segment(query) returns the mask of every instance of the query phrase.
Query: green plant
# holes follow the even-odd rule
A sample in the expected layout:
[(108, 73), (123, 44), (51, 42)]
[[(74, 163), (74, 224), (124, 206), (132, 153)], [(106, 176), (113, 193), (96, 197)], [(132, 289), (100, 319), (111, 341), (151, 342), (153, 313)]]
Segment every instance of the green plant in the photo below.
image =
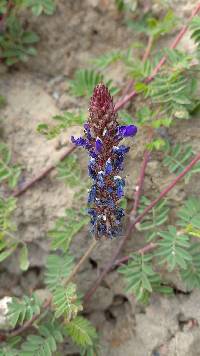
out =
[(27, 30), (25, 25), (22, 21), (20, 15), (26, 8), (31, 9), (33, 15), (38, 16), (42, 13), (48, 15), (52, 15), (55, 9), (55, 4), (54, 0), (22, 0), (20, 1), (16, 0), (11, 1), (1, 1), (0, 8), (0, 24), (2, 29), (0, 35), (0, 59), (10, 66), (20, 61), (26, 62), (30, 56), (35, 56), (37, 52), (34, 46), (39, 40), (38, 36), (35, 32)]
[[(57, 166), (57, 177), (74, 189), (74, 197), (72, 205), (63, 215), (58, 217), (54, 225), (48, 233), (51, 243), (45, 271), (45, 287), (50, 294), (44, 302), (35, 294), (21, 298), (13, 298), (8, 309), (8, 320), (13, 328), (2, 335), (3, 339), (1, 355), (56, 355), (65, 339), (70, 338), (73, 343), (78, 346), (80, 355), (97, 355), (98, 336), (90, 321), (81, 315), (84, 303), (88, 302), (107, 273), (114, 267), (120, 266), (119, 272), (124, 277), (128, 293), (133, 293), (138, 301), (148, 303), (151, 293), (163, 293), (170, 296), (173, 292), (172, 286), (163, 276), (165, 272), (178, 272), (188, 289), (200, 288), (200, 259), (199, 254), (200, 222), (200, 210), (199, 199), (189, 197), (182, 202), (176, 219), (172, 209), (178, 204), (174, 198), (166, 199), (166, 194), (175, 187), (184, 176), (186, 185), (199, 171), (200, 154), (195, 155), (195, 147), (178, 142), (170, 137), (172, 126), (179, 125), (180, 131), (182, 123), (180, 119), (195, 120), (195, 113), (200, 103), (197, 94), (197, 86), (199, 67), (198, 57), (199, 45), (199, 17), (191, 22), (192, 37), (197, 45), (197, 57), (193, 62), (196, 52), (190, 55), (175, 48), (188, 27), (183, 27), (170, 48), (164, 51), (164, 55), (160, 60), (160, 50), (155, 46), (161, 37), (169, 33), (177, 20), (170, 10), (162, 20), (154, 18), (150, 14), (130, 25), (149, 40), (143, 58), (132, 58), (133, 46), (126, 50), (118, 50), (92, 61), (94, 68), (82, 69), (75, 72), (74, 79), (68, 81), (69, 92), (76, 97), (89, 97), (97, 83), (104, 81), (113, 95), (119, 93), (110, 81), (105, 81), (106, 73), (110, 65), (118, 61), (123, 65), (130, 80), (126, 95), (113, 104), (107, 89), (102, 83), (96, 87), (90, 105), (90, 118), (84, 126), (84, 137), (72, 138), (72, 142), (89, 150), (90, 158), (88, 169), (93, 182), (88, 201), (90, 205), (89, 211), (84, 204), (88, 183), (81, 169), (79, 154), (72, 149), (70, 155)], [(115, 225), (111, 226), (114, 218), (118, 227), (125, 207), (127, 211), (127, 230), (119, 241), (118, 247), (101, 273), (83, 298), (74, 279), (80, 268), (98, 242), (93, 240), (84, 254), (77, 263), (71, 252), (77, 235), (89, 222), (88, 211), (91, 217), (91, 229), (99, 239), (103, 235), (113, 237), (117, 229)], [(124, 181), (118, 174), (122, 167), (124, 155), (129, 150), (125, 145), (117, 146), (122, 137), (133, 136), (137, 131), (132, 122), (132, 117), (136, 117), (135, 122), (140, 131), (144, 133), (144, 146), (143, 159), (134, 193), (134, 202), (131, 208), (125, 197), (121, 205), (115, 206), (123, 195)], [(86, 115), (81, 112), (64, 112), (54, 118), (56, 125), (39, 124), (38, 131), (50, 139), (54, 138), (73, 125), (84, 125)], [(165, 168), (167, 181), (173, 175), (173, 180), (154, 198), (154, 191), (147, 191), (144, 181), (150, 158), (159, 158)], [(13, 228), (10, 216), (15, 207), (15, 199), (2, 200), (2, 214), (0, 209), (0, 222), (2, 226), (2, 240), (6, 245)], [(144, 244), (142, 248), (117, 260), (127, 239), (132, 237), (133, 229), (136, 229)], [(7, 163), (5, 174), (2, 174), (2, 182), (9, 184), (15, 172), (10, 165), (10, 159), (4, 158)], [(134, 107), (124, 111), (124, 105), (139, 94), (143, 99), (136, 102)], [(23, 246), (21, 264), (25, 270), (28, 266), (27, 257), (27, 247)], [(131, 2), (123, 1), (116, 1), (119, 10), (127, 9)], [(3, 245), (3, 252), (6, 257), (13, 252), (12, 246)], [(101, 203), (109, 191), (110, 197), (102, 209)], [(12, 337), (20, 334), (27, 330), (26, 337), (16, 339)], [(200, 10), (199, 4), (192, 16), (196, 15)], [(109, 186), (112, 177), (116, 185)], [(37, 14), (42, 11), (40, 7), (34, 10)], [(115, 118), (119, 110), (119, 123)], [(103, 138), (109, 132), (106, 143)], [(97, 156), (101, 158), (97, 168)], [(112, 226), (116, 229), (108, 234)], [(100, 136), (94, 138), (96, 131)], [(116, 189), (115, 196), (112, 189)], [(6, 8), (4, 3), (3, 12)]]

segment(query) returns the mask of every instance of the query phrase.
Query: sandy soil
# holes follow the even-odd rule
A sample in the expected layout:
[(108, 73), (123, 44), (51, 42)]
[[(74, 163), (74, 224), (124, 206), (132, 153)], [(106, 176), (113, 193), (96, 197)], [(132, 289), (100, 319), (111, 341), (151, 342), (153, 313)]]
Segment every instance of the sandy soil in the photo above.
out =
[[(56, 12), (52, 17), (45, 17), (31, 21), (31, 26), (39, 33), (41, 40), (38, 46), (38, 56), (32, 59), (25, 65), (21, 64), (9, 72), (2, 69), (0, 92), (6, 97), (7, 105), (0, 113), (3, 118), (4, 138), (12, 149), (14, 160), (23, 166), (23, 182), (57, 159), (63, 150), (57, 150), (57, 140), (47, 141), (35, 131), (39, 122), (50, 122), (52, 116), (64, 110), (86, 104), (71, 98), (67, 92), (67, 78), (71, 78), (75, 69), (87, 66), (91, 58), (107, 51), (126, 47), (133, 41), (133, 33), (125, 27), (121, 18), (116, 11), (113, 1), (101, 0), (60, 0)], [(196, 291), (188, 293), (177, 275), (170, 277), (176, 287), (176, 293), (173, 298), (153, 296), (150, 304), (146, 307), (136, 304), (133, 297), (125, 293), (122, 280), (116, 272), (112, 272), (98, 290), (86, 312), (88, 317), (93, 321), (101, 335), (102, 356), (200, 356), (200, 292)], [(24, 292), (43, 288), (42, 280), (44, 267), (49, 247), (47, 232), (52, 226), (57, 217), (62, 215), (65, 208), (70, 207), (73, 199), (73, 190), (55, 178), (55, 171), (18, 199), (18, 206), (16, 216), (19, 237), (29, 243), (30, 267), (26, 273), (21, 274), (17, 265), (15, 255), (3, 264), (0, 280), (1, 289), (0, 296), (13, 294), (19, 296)], [(85, 291), (98, 274), (100, 269), (117, 247), (118, 241), (104, 242), (98, 250), (93, 252), (91, 257), (98, 267), (88, 261), (77, 278), (81, 291)], [(153, 157), (148, 167), (144, 190), (152, 198), (171, 180), (172, 176), (166, 176), (166, 171), (157, 157)], [(195, 151), (199, 150), (200, 120), (179, 123), (169, 131), (172, 142), (176, 140), (192, 144)], [(143, 134), (139, 134), (137, 144), (133, 146), (127, 166), (128, 196), (132, 196), (141, 160), (141, 153), (144, 146)], [(184, 190), (182, 182), (171, 194), (174, 200), (174, 212), (179, 206), (181, 200), (191, 194), (200, 194), (200, 180), (194, 177), (190, 184)], [(171, 1), (172, 5), (179, 16), (187, 17), (197, 1), (183, 1)], [(86, 234), (80, 233), (72, 245), (72, 251), (78, 259), (89, 244)], [(126, 253), (142, 245), (141, 237), (136, 232), (126, 247)], [(115, 78), (117, 84), (121, 85), (123, 81), (123, 74), (119, 65), (108, 74)], [(78, 355), (68, 344), (64, 351), (64, 355)], [(65, 141), (69, 139), (71, 132), (76, 132), (81, 128), (73, 128), (66, 132)], [(186, 47), (190, 45), (186, 36), (181, 45)], [(153, 4), (154, 12), (159, 12), (159, 5)], [(132, 163), (134, 159), (134, 170)]]

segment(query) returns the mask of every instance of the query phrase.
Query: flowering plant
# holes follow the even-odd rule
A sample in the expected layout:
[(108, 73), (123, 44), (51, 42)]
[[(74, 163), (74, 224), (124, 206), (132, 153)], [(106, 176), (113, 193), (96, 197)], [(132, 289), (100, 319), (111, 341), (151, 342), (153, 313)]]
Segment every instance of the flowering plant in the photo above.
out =
[(124, 156), (129, 151), (130, 147), (123, 145), (119, 145), (120, 141), (125, 138), (135, 136), (138, 128), (134, 125), (119, 125), (117, 120), (118, 116), (115, 110), (112, 98), (107, 88), (104, 84), (100, 84), (95, 87), (90, 103), (89, 110), (89, 117), (88, 122), (84, 124), (85, 137), (75, 138), (72, 136), (71, 141), (77, 146), (81, 146), (88, 150), (89, 155), (88, 172), (90, 177), (93, 181), (92, 187), (89, 191), (88, 199), (88, 203), (91, 207), (87, 210), (91, 217), (91, 230), (97, 239), (103, 237), (112, 238), (119, 235), (121, 228), (121, 220), (124, 215), (124, 209), (119, 206), (119, 201), (124, 194), (125, 179), (119, 175), (123, 168)]

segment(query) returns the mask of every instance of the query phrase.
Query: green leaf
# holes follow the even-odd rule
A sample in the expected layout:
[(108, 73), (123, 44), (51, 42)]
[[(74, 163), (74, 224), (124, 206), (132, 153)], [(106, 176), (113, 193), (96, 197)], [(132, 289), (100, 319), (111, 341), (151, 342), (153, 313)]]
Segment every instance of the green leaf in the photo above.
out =
[(37, 34), (31, 31), (26, 31), (25, 33), (24, 31), (22, 38), (22, 42), (26, 44), (30, 44), (37, 43), (39, 40), (39, 38)]
[(120, 268), (119, 271), (124, 276), (127, 286), (127, 291), (134, 293), (137, 300), (142, 302), (146, 301), (150, 293), (153, 291), (154, 287), (160, 285), (160, 278), (157, 273), (153, 271), (152, 266), (152, 261), (153, 255), (149, 254), (144, 255), (142, 254), (133, 254), (129, 260), (128, 264)]
[(86, 319), (80, 316), (77, 317), (66, 324), (65, 329), (68, 335), (72, 338), (73, 342), (79, 346), (79, 347), (84, 348), (91, 346), (97, 341), (97, 334), (95, 329), (90, 322)]
[(187, 269), (187, 263), (192, 260), (191, 254), (189, 253), (189, 249), (190, 245), (188, 236), (181, 232), (177, 232), (176, 228), (173, 226), (169, 226), (167, 231), (163, 231), (158, 233), (162, 239), (157, 241), (158, 248), (156, 249), (155, 254), (159, 259), (159, 264), (163, 264), (167, 263), (168, 269), (169, 271), (173, 271), (178, 265), (182, 269)]
[(82, 126), (85, 121), (85, 114), (81, 112), (77, 113), (70, 112), (66, 112), (62, 114), (64, 115), (59, 115), (53, 116), (53, 120), (54, 120), (58, 123), (55, 125), (49, 125), (45, 123), (41, 123), (37, 126), (37, 130), (39, 133), (44, 135), (48, 139), (52, 139), (59, 135), (62, 131), (72, 126), (78, 125)]
[(63, 283), (63, 282), (69, 275), (74, 267), (73, 258), (72, 256), (66, 254), (60, 255), (51, 254), (48, 256), (45, 277), (45, 281), (50, 291), (54, 290)]
[(55, 309), (55, 317), (57, 318), (61, 318), (59, 317), (64, 316), (68, 321), (76, 317), (77, 313), (82, 310), (82, 307), (76, 293), (76, 285), (73, 283), (69, 283), (66, 287), (61, 285), (56, 288), (53, 292), (53, 302)]
[(57, 168), (57, 173), (58, 171), (57, 177), (58, 179), (66, 181), (64, 182), (71, 187), (79, 186), (81, 183), (81, 169), (80, 164), (78, 160), (78, 156), (75, 154), (70, 154), (69, 156), (64, 159), (64, 160), (58, 163)]
[[(167, 166), (170, 172), (171, 173), (175, 173), (177, 176), (181, 173), (194, 157), (194, 154), (192, 149), (191, 146), (185, 145), (176, 144), (176, 145), (172, 147), (168, 146), (168, 151), (164, 158), (163, 162), (165, 166)], [(185, 181), (187, 184), (192, 175), (198, 172), (200, 172), (200, 163), (197, 163), (187, 174), (185, 177)]]
[(29, 335), (26, 340), (22, 345), (21, 347), (20, 356), (53, 356), (57, 349), (57, 344), (63, 341), (62, 333), (61, 332), (58, 324), (54, 322), (55, 323), (43, 325), (39, 328), (39, 334), (41, 335)]
[(37, 16), (41, 15), (43, 13), (47, 15), (51, 15), (55, 12), (56, 6), (56, 4), (54, 0), (26, 0), (26, 6), (30, 7), (34, 15)]
[(200, 17), (198, 16), (194, 16), (190, 24), (190, 28), (192, 33), (191, 34), (191, 38), (193, 39), (197, 46), (197, 57), (199, 60), (200, 56)]
[(16, 327), (16, 325), (21, 325), (27, 320), (31, 319), (35, 314), (39, 314), (40, 312), (41, 303), (37, 296), (34, 293), (31, 297), (25, 296), (24, 296), (22, 300), (21, 300), (17, 298), (12, 298), (12, 302), (10, 303), (9, 304), (8, 317), (9, 321), (13, 327)]
[(182, 279), (189, 289), (191, 290), (195, 288), (200, 288), (200, 244), (198, 243), (193, 243), (189, 248), (189, 252), (192, 258), (187, 264), (187, 268), (183, 270), (181, 270), (181, 275)]
[(78, 210), (70, 209), (66, 209), (65, 214), (67, 215), (64, 217), (58, 218), (53, 229), (48, 232), (48, 234), (50, 237), (52, 241), (52, 248), (55, 249), (62, 249), (64, 252), (68, 250), (70, 244), (73, 237), (89, 222), (89, 218), (87, 214), (80, 209)]
[(28, 251), (28, 250), (26, 245), (23, 245), (20, 250), (19, 255), (19, 259), (20, 267), (22, 271), (26, 271), (27, 270), (29, 266)]
[(0, 252), (0, 262), (2, 262), (12, 254), (14, 254), (12, 253), (16, 250), (17, 244), (18, 243), (13, 243), (10, 248), (8, 244), (8, 246), (6, 246), (6, 250), (2, 252)]
[(97, 69), (104, 69), (106, 68), (117, 61), (120, 60), (122, 55), (120, 51), (119, 50), (115, 50), (117, 51), (114, 51), (104, 54), (101, 56), (97, 58), (92, 60), (92, 61)]
[(191, 64), (191, 57), (184, 53), (176, 50), (166, 50), (167, 64), (167, 69), (161, 71), (152, 82), (148, 84), (147, 96), (152, 100), (155, 105), (159, 105), (159, 110), (161, 115), (166, 115), (170, 118), (188, 119), (196, 101), (196, 93), (197, 75), (195, 75), (195, 70)]
[[(145, 231), (150, 230), (157, 231), (159, 227), (165, 223), (168, 219), (169, 208), (167, 204), (167, 200), (163, 199), (154, 207), (151, 210), (148, 214), (146, 214), (143, 220), (136, 228), (140, 231)], [(147, 206), (150, 204), (150, 200), (144, 196), (142, 196), (141, 201), (139, 208), (139, 213), (143, 213), (142, 212), (145, 208)]]
[(156, 39), (170, 32), (174, 27), (177, 23), (177, 18), (174, 14), (172, 10), (168, 10), (168, 11), (164, 17), (158, 20), (158, 19), (152, 17), (150, 13), (147, 13), (149, 14), (143, 16), (141, 20), (137, 21), (133, 20), (129, 20), (127, 21), (127, 25), (132, 29), (140, 33), (144, 33)]
[(7, 182), (9, 187), (13, 189), (17, 184), (21, 171), (20, 167), (18, 166), (12, 166), (11, 163), (11, 153), (7, 145), (1, 142), (0, 145), (0, 182)]
[(198, 198), (192, 197), (191, 196), (184, 204), (184, 205), (177, 214), (180, 219), (178, 222), (179, 225), (186, 229), (189, 225), (193, 225), (191, 226), (196, 229), (200, 229), (200, 201)]
[(89, 97), (91, 96), (95, 86), (101, 82), (105, 82), (111, 93), (111, 95), (114, 95), (120, 90), (115, 87), (112, 86), (112, 82), (111, 80), (107, 81), (104, 80), (103, 74), (100, 73), (93, 70), (84, 69), (80, 69), (75, 72), (75, 74), (74, 79), (69, 81), (70, 91), (71, 94), (78, 97), (86, 96)]

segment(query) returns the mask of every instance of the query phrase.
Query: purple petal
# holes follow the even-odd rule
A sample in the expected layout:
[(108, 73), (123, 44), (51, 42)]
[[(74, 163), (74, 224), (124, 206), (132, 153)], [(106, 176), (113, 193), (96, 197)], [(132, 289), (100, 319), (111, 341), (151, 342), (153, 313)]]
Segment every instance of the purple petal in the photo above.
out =
[(106, 161), (105, 168), (105, 173), (108, 175), (111, 173), (113, 168), (112, 167), (111, 159), (110, 158)]
[(104, 182), (104, 178), (105, 174), (103, 171), (99, 171), (101, 172), (98, 172), (97, 177), (97, 185), (101, 188), (103, 188), (105, 184)]
[(120, 146), (114, 146), (113, 149), (113, 153), (115, 153), (119, 155), (123, 155), (127, 153), (128, 151), (129, 153), (130, 147), (124, 146), (126, 145), (122, 145)]
[(90, 204), (94, 202), (96, 197), (96, 187), (94, 184), (91, 188), (90, 192), (89, 190), (88, 200), (88, 204)]
[(123, 138), (124, 137), (128, 137), (136, 135), (137, 131), (137, 127), (134, 125), (125, 125), (121, 126), (118, 126), (117, 130), (117, 134), (118, 136)]
[(90, 127), (88, 123), (85, 123), (84, 126), (85, 131), (87, 135), (88, 140), (90, 140), (92, 137), (90, 130)]
[(86, 146), (88, 143), (89, 142), (85, 139), (81, 137), (77, 138), (77, 139), (73, 137), (75, 136), (71, 136), (71, 142), (77, 146), (79, 146), (86, 147)]
[(122, 186), (118, 186), (117, 189), (116, 194), (117, 192), (117, 197), (120, 199), (124, 194), (124, 192)]
[(98, 136), (96, 139), (95, 146), (96, 152), (99, 153), (101, 152), (103, 145), (102, 141)]

